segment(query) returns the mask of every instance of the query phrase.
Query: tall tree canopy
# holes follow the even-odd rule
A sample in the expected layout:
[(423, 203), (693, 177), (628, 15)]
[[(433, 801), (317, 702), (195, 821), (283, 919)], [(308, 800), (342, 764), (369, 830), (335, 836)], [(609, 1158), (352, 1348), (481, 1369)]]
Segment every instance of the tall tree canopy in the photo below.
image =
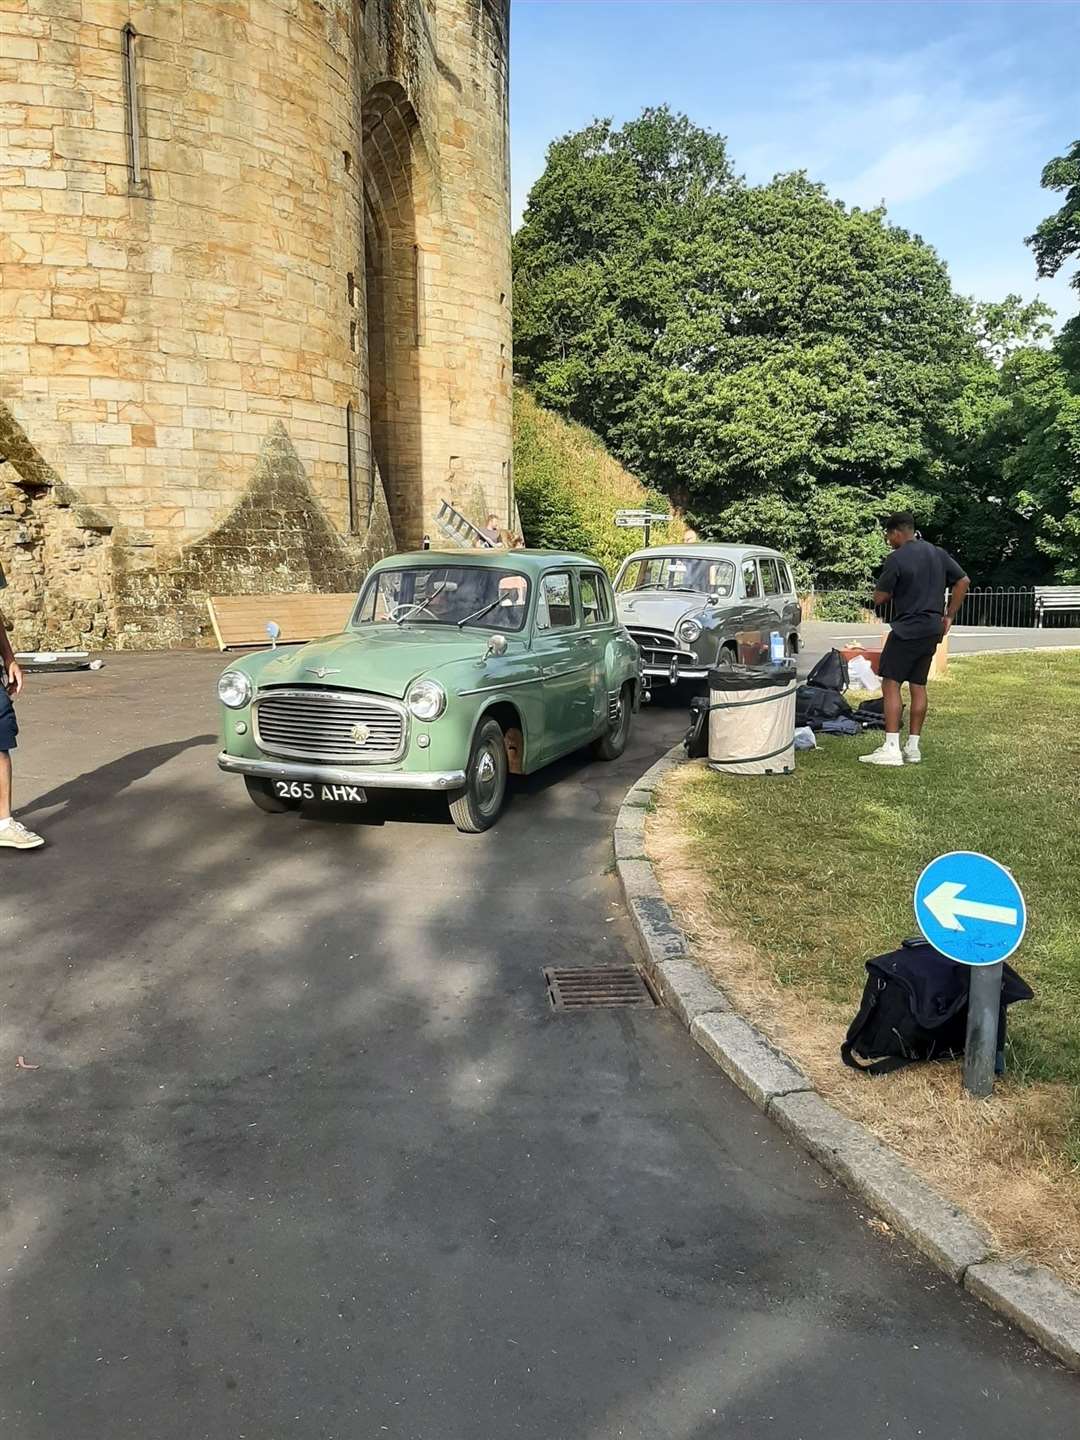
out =
[[(733, 175), (724, 141), (659, 108), (616, 130), (604, 120), (554, 143), (515, 240), (516, 361), (542, 402), (567, 412), (599, 432), (625, 464), (693, 509), (707, 531), (777, 540), (802, 531), (797, 548), (827, 582), (847, 584), (863, 581), (881, 554), (873, 522), (900, 501), (931, 494), (931, 436), (943, 426), (960, 387), (959, 368), (980, 361), (967, 304), (952, 292), (946, 269), (930, 248), (877, 213), (849, 210), (801, 174), (781, 176), (766, 186), (749, 187)], [(816, 541), (807, 530), (827, 524), (831, 534)]]
[[(876, 522), (890, 509), (912, 505), (928, 532), (975, 551), (982, 577), (1028, 578), (1046, 567), (1050, 542), (1066, 546), (1060, 481), (1029, 474), (1011, 453), (1029, 370), (1021, 361), (1047, 333), (1047, 308), (1015, 297), (977, 307), (954, 293), (943, 261), (918, 237), (889, 223), (883, 211), (848, 209), (800, 172), (751, 187), (733, 173), (724, 140), (659, 107), (618, 128), (603, 119), (554, 143), (514, 241), (516, 364), (542, 402), (571, 415), (599, 433), (625, 464), (690, 510), (704, 534), (775, 542), (796, 553), (821, 585), (864, 585), (882, 554)], [(1060, 463), (1072, 440), (1049, 423), (1045, 385), (1043, 468)], [(1060, 225), (1042, 257), (1063, 256)], [(1048, 168), (1060, 182), (1067, 159)], [(1044, 519), (1042, 549), (1032, 537)]]

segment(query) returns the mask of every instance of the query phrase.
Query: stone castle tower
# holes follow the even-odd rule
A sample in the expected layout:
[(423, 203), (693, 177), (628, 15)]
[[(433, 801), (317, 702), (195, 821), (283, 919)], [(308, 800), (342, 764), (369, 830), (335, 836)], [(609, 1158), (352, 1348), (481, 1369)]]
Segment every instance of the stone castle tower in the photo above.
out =
[(507, 0), (0, 0), (0, 560), (11, 586), (0, 598), (19, 646), (187, 644), (207, 632), (206, 594), (354, 588), (373, 557), (419, 545), (444, 497), (481, 523), (489, 510), (512, 522)]

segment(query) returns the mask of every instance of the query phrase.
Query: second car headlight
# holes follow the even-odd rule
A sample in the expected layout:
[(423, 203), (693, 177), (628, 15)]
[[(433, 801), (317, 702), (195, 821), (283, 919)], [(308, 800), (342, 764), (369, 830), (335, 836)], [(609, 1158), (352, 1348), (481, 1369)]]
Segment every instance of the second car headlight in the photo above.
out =
[(691, 644), (699, 638), (703, 630), (703, 626), (700, 621), (692, 617), (688, 617), (679, 622), (676, 631), (677, 637), (683, 644)]
[(431, 680), (419, 680), (410, 687), (406, 699), (407, 708), (414, 717), (423, 721), (432, 721), (438, 718), (446, 708), (447, 699), (446, 692), (440, 684)]
[(252, 695), (252, 684), (248, 676), (243, 672), (228, 670), (220, 678), (218, 684), (218, 698), (226, 707), (238, 710), (248, 704)]

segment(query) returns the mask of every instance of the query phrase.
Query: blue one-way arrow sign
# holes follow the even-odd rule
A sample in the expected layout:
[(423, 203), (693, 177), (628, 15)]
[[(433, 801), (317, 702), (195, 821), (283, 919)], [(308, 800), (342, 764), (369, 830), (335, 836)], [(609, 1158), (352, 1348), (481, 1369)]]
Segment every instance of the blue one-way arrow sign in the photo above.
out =
[(922, 873), (915, 888), (915, 914), (923, 935), (940, 953), (967, 965), (992, 965), (1012, 955), (1022, 940), (1026, 926), (1026, 907), (1021, 890), (1009, 871), (997, 862), (976, 852), (958, 851), (944, 855), (931, 862)]

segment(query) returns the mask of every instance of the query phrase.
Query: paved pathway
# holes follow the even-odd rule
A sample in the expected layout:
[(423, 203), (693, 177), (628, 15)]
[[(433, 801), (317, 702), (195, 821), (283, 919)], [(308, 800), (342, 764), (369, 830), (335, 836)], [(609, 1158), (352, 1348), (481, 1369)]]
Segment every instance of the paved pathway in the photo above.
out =
[(485, 837), (460, 837), (446, 822), (443, 801), (408, 802), (360, 821), (263, 816), (214, 768), (213, 655), (118, 657), (101, 673), (31, 679), (17, 772), (27, 816), (52, 842), (38, 855), (0, 855), (0, 1125), (5, 1156), (0, 1231), (0, 1433), (8, 1440), (278, 1440), (721, 1440), (835, 1440), (839, 1436), (1060, 1440), (1076, 1435), (1080, 1383), (891, 1239), (724, 1080), (663, 1011), (554, 1017), (546, 1005), (541, 967), (623, 958), (632, 942), (610, 869), (610, 827), (623, 790), (682, 731), (684, 715), (660, 702), (639, 723), (630, 754), (613, 767), (576, 759), (523, 783), (502, 823)]

